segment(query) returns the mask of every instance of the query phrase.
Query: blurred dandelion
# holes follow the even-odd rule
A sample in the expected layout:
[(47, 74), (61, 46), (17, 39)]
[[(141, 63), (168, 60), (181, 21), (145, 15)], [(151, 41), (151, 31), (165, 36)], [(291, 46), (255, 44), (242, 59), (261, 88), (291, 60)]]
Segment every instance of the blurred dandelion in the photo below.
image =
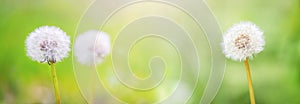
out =
[(238, 60), (240, 61), (244, 61), (245, 66), (248, 79), (249, 90), (251, 102), (251, 104), (255, 104), (255, 100), (250, 71), (248, 60), (248, 58), (252, 58), (254, 54), (261, 52), (264, 48), (265, 43), (262, 30), (261, 30), (254, 24), (250, 22), (241, 22), (237, 24), (236, 24), (229, 29), (223, 36), (223, 43), (222, 41), (223, 52), (227, 58), (230, 58), (236, 61)]
[(74, 44), (74, 53), (77, 59), (77, 61), (81, 63), (82, 64), (87, 65), (98, 64), (102, 62), (106, 55), (107, 56), (109, 54), (110, 50), (110, 38), (106, 33), (95, 30), (90, 30), (86, 32), (85, 32), (77, 37)]
[(46, 62), (51, 66), (51, 70), (53, 79), (54, 89), (55, 89), (56, 101), (57, 104), (60, 103), (60, 97), (58, 85), (55, 68), (54, 65), (56, 62), (61, 62), (63, 58), (67, 57), (70, 50), (69, 45), (70, 47), (70, 40), (69, 36), (67, 36), (65, 32), (60, 29), (60, 28), (52, 26), (42, 26), (30, 33), (25, 42), (26, 46), (27, 56), (29, 56), (32, 60), (37, 61), (41, 63), (46, 63)]
[(104, 32), (99, 31), (95, 30), (89, 30), (79, 35), (76, 39), (74, 45), (74, 53), (77, 60), (80, 63), (87, 66), (90, 69), (95, 69), (93, 70), (88, 70), (86, 71), (91, 71), (91, 82), (90, 86), (91, 86), (90, 98), (88, 102), (90, 103), (94, 103), (95, 87), (96, 87), (95, 82), (95, 81), (97, 78), (97, 74), (96, 69), (93, 68), (93, 65), (96, 65), (102, 63), (104, 59), (110, 52), (110, 37)]

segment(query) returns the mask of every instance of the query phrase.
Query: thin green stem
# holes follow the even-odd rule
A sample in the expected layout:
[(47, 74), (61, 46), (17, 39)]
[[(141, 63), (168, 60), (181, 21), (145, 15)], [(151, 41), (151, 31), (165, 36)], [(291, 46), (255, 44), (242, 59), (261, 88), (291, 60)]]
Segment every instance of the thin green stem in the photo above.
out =
[[(95, 93), (94, 94), (95, 91), (96, 83), (95, 79), (97, 78), (97, 73), (95, 68), (95, 72), (90, 73), (92, 74), (91, 77), (91, 93), (90, 91), (91, 95), (90, 98), (91, 96), (90, 100), (90, 103), (93, 104), (94, 103), (94, 99)], [(94, 71), (94, 69), (91, 70)]]
[(253, 87), (252, 82), (250, 71), (249, 62), (248, 64), (248, 60), (246, 57), (246, 60), (244, 62), (246, 69), (247, 76), (248, 80), (249, 91), (250, 95), (251, 104), (255, 104), (255, 100)]
[(57, 76), (56, 75), (56, 71), (54, 65), (54, 63), (52, 63), (50, 64), (51, 68), (51, 69), (53, 81), (55, 91), (56, 99), (56, 104), (60, 104), (61, 102), (60, 98), (60, 94), (58, 84)]

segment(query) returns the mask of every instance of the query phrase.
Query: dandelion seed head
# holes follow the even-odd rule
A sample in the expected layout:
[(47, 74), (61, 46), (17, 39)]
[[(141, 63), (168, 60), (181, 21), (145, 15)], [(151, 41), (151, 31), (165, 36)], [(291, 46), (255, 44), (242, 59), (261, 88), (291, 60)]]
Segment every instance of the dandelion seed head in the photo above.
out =
[(98, 64), (102, 62), (106, 56), (110, 53), (110, 47), (111, 49), (110, 42), (110, 37), (104, 32), (99, 31), (95, 30), (89, 30), (79, 35), (76, 39), (74, 45), (74, 53), (78, 62), (82, 63), (80, 64), (89, 65)]
[(37, 61), (41, 63), (52, 63), (61, 62), (63, 58), (67, 57), (70, 50), (69, 45), (70, 47), (70, 40), (69, 36), (67, 36), (65, 32), (60, 29), (60, 28), (52, 26), (44, 26), (37, 28), (37, 29), (30, 33), (25, 42), (26, 46), (27, 56), (28, 56), (33, 60)]
[(264, 49), (265, 41), (264, 39), (262, 30), (261, 30), (254, 24), (250, 22), (240, 22), (240, 23), (233, 25), (223, 36), (223, 40), (222, 44), (223, 52), (227, 58), (230, 58), (236, 61), (238, 60), (241, 61), (245, 60), (247, 58), (252, 58), (254, 54), (256, 54), (260, 52)]

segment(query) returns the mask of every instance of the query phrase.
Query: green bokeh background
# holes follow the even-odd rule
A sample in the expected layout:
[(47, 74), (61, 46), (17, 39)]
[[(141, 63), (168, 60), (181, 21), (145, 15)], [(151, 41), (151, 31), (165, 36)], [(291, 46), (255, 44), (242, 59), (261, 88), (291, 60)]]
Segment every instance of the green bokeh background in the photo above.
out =
[[(206, 0), (207, 4), (215, 15), (223, 32), (233, 24), (242, 20), (251, 21), (257, 24), (264, 32), (266, 43), (265, 50), (261, 53), (255, 56), (254, 60), (250, 60), (250, 64), (256, 97), (257, 104), (280, 104), (284, 103), (293, 104), (300, 104), (300, 86), (300, 0), (232, 0)], [(1, 46), (0, 51), (0, 103), (42, 103), (54, 99), (53, 94), (52, 82), (48, 65), (35, 62), (30, 60), (26, 55), (24, 42), (27, 35), (39, 26), (48, 25), (58, 26), (62, 29), (73, 39), (78, 21), (91, 2), (93, 0), (0, 0), (0, 42)], [(245, 70), (242, 62), (235, 62), (227, 59), (226, 66), (226, 70), (223, 83), (218, 94), (212, 103), (219, 104), (245, 104), (249, 103), (249, 99), (247, 82)], [(57, 64), (57, 74), (63, 103), (86, 103), (81, 95), (77, 85), (72, 67), (72, 58), (68, 57), (62, 62)]]

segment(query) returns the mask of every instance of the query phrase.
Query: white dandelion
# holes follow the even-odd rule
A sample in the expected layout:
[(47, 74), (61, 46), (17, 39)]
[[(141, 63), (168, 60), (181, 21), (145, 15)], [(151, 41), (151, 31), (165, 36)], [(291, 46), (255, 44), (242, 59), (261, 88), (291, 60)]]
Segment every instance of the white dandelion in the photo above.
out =
[(33, 60), (43, 63), (47, 62), (50, 63), (60, 62), (63, 58), (67, 57), (70, 50), (69, 45), (70, 47), (70, 40), (69, 36), (67, 36), (65, 32), (60, 29), (60, 28), (52, 26), (42, 26), (31, 32), (27, 38), (25, 43), (26, 43), (27, 56), (28, 56)]
[(74, 45), (74, 53), (78, 62), (85, 65), (99, 64), (100, 63), (104, 60), (105, 56), (107, 56), (110, 52), (110, 47), (111, 49), (110, 42), (110, 38), (105, 32), (101, 32), (96, 30), (89, 30), (79, 35), (76, 39)]
[(265, 44), (265, 43), (262, 30), (261, 30), (254, 24), (250, 22), (241, 22), (237, 24), (236, 24), (227, 31), (223, 36), (223, 42), (222, 44), (223, 48), (223, 52), (227, 58), (230, 58), (234, 60), (238, 60), (243, 61), (247, 59), (245, 58), (252, 58), (253, 55), (258, 53), (262, 51)]
[(265, 44), (263, 33), (256, 25), (250, 22), (241, 22), (237, 24), (236, 24), (227, 31), (223, 36), (223, 40), (222, 44), (223, 48), (223, 52), (227, 58), (232, 58), (230, 59), (244, 61), (248, 82), (249, 92), (251, 103), (251, 104), (255, 104), (255, 100), (253, 87), (252, 82), (249, 65), (248, 58), (252, 58), (253, 55), (258, 53), (262, 51)]
[(30, 33), (25, 42), (26, 46), (27, 56), (29, 56), (32, 60), (37, 61), (43, 63), (47, 62), (51, 67), (53, 82), (56, 98), (56, 104), (60, 104), (61, 100), (60, 99), (60, 94), (58, 86), (58, 81), (56, 75), (56, 70), (54, 66), (55, 63), (58, 62), (62, 61), (62, 59), (67, 57), (70, 50), (69, 45), (70, 47), (70, 40), (69, 36), (65, 35), (67, 34), (59, 28), (54, 26), (42, 26)]

